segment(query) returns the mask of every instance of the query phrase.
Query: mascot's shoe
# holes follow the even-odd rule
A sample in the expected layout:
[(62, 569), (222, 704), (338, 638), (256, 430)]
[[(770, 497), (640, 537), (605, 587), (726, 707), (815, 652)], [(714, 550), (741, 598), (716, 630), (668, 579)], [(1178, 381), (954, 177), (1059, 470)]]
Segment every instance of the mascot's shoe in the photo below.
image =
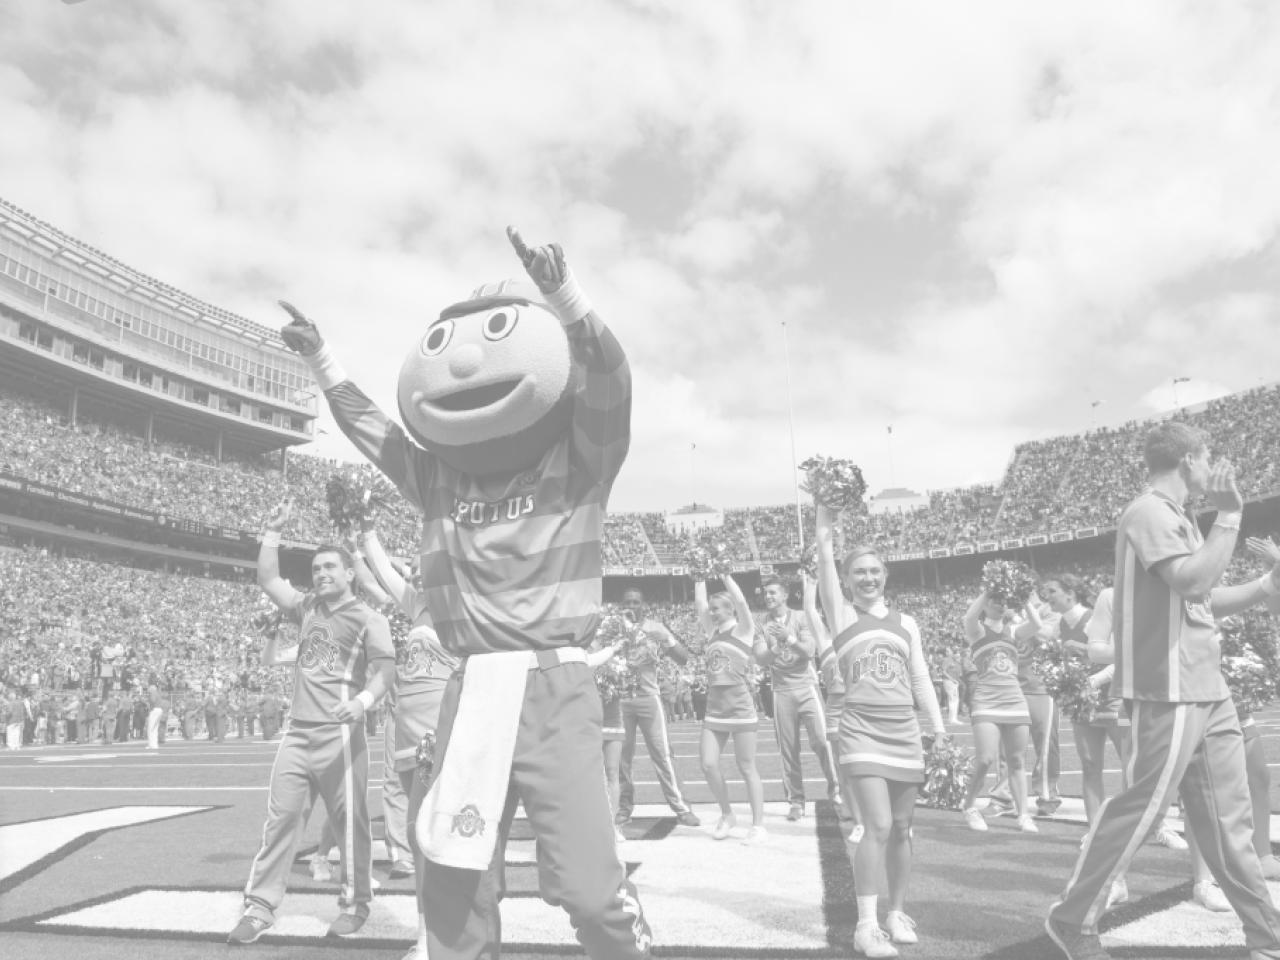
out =
[(699, 817), (690, 810), (686, 810), (678, 813), (676, 818), (678, 825), (692, 827), (697, 827), (701, 825), (701, 821)]
[(234, 945), (247, 945), (256, 942), (266, 930), (272, 926), (274, 922), (255, 916), (244, 914), (228, 936), (227, 943)]
[(331, 937), (344, 937), (354, 935), (363, 927), (367, 919), (367, 913), (353, 913), (343, 912), (333, 921), (328, 929), (326, 936)]

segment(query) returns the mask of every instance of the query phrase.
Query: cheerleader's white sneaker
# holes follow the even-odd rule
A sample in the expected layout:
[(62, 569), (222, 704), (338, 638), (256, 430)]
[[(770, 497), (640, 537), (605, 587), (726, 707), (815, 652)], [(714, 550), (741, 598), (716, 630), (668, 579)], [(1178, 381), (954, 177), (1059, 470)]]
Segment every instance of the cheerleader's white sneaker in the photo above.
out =
[(871, 958), (891, 958), (899, 956), (899, 951), (893, 946), (887, 933), (875, 922), (859, 923), (856, 928), (853, 943), (853, 948), (855, 953)]
[(731, 831), (736, 825), (736, 818), (732, 814), (727, 816), (721, 816), (713, 829), (712, 836), (713, 840), (723, 840), (729, 837)]
[(918, 944), (918, 937), (915, 931), (916, 925), (914, 921), (902, 911), (890, 911), (886, 918), (885, 928), (891, 941), (896, 944)]
[(974, 807), (970, 807), (964, 811), (964, 816), (966, 824), (971, 830), (982, 832), (988, 831), (989, 827), (981, 811)]

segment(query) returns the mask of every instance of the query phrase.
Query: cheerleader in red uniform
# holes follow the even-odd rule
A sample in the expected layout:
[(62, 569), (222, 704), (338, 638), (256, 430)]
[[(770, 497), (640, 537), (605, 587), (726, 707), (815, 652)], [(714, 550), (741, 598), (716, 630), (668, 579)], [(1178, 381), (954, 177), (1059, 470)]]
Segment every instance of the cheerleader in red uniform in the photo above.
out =
[(755, 662), (753, 650), (754, 622), (745, 597), (731, 575), (723, 577), (725, 589), (708, 597), (705, 580), (694, 581), (695, 604), (703, 631), (708, 638), (704, 649), (708, 688), (700, 751), (702, 767), (708, 783), (721, 809), (721, 816), (713, 831), (714, 840), (726, 839), (736, 824), (719, 764), (720, 756), (729, 738), (733, 738), (735, 758), (746, 785), (752, 816), (752, 824), (742, 842), (749, 844), (759, 843), (768, 837), (763, 822), (763, 788), (756, 766), (757, 730), (758, 720), (751, 688), (751, 679)]
[[(846, 604), (834, 557), (833, 532), (835, 513), (820, 503), (817, 507), (817, 541), (820, 596), (834, 635), (832, 649), (845, 692), (839, 727), (837, 756), (843, 781), (851, 785), (864, 831), (853, 861), (858, 914), (853, 950), (869, 957), (897, 957), (895, 943), (916, 944), (915, 923), (903, 910), (911, 865), (911, 822), (920, 785), (925, 781), (921, 729), (914, 710), (918, 704), (929, 717), (938, 744), (948, 739), (923, 650), (919, 628), (912, 617), (889, 609), (883, 598), (887, 569), (873, 547), (855, 547), (843, 560), (843, 586), (853, 600)], [(887, 930), (879, 926), (875, 893), (883, 884), (888, 890)]]
[(1009, 785), (1019, 826), (1023, 832), (1039, 832), (1027, 808), (1027, 785), (1025, 773), (1025, 756), (1031, 720), (1028, 705), (1018, 678), (1019, 648), (1039, 631), (1042, 625), (1038, 613), (1029, 602), (1025, 607), (1026, 619), (1015, 628), (1010, 625), (1010, 611), (983, 592), (971, 605), (964, 617), (966, 638), (970, 645), (969, 664), (970, 715), (975, 743), (975, 754), (971, 778), (964, 802), (964, 816), (969, 828), (985, 832), (989, 826), (975, 804), (989, 768), (996, 763), (999, 750), (1003, 748), (1009, 771)]

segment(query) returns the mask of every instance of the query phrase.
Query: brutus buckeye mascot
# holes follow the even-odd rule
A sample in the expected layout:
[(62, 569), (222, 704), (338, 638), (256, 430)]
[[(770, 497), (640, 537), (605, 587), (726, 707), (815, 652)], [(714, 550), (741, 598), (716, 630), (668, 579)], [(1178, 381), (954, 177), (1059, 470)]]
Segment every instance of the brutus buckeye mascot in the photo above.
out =
[(600, 699), (583, 651), (596, 627), (602, 592), (601, 542), (607, 498), (629, 447), (631, 379), (624, 353), (575, 282), (558, 244), (529, 248), (511, 227), (507, 235), (533, 282), (509, 280), (482, 286), (468, 299), (445, 309), (412, 344), (400, 371), (397, 396), (404, 428), (387, 417), (349, 380), (310, 320), (285, 303), (294, 321), (282, 330), (284, 341), (308, 361), (343, 432), (423, 513), (420, 573), (429, 614), (443, 646), (463, 659), (444, 696), (437, 732), (436, 774), (413, 831), (427, 863), (418, 889), (425, 930), (415, 951), (436, 960), (498, 956), (501, 941), (498, 908), (505, 842), (517, 800), (522, 802), (537, 841), (540, 893), (548, 903), (563, 906), (591, 958), (647, 957), (651, 933), (617, 853), (602, 764)]

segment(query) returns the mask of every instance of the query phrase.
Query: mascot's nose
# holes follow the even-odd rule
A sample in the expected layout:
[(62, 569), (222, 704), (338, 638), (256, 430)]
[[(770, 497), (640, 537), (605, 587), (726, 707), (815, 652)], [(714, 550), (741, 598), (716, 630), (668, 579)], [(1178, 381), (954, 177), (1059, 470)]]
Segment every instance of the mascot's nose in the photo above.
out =
[(480, 347), (476, 344), (463, 344), (453, 351), (449, 361), (450, 372), (458, 379), (465, 379), (470, 377), (478, 371), (483, 361), (483, 355)]

